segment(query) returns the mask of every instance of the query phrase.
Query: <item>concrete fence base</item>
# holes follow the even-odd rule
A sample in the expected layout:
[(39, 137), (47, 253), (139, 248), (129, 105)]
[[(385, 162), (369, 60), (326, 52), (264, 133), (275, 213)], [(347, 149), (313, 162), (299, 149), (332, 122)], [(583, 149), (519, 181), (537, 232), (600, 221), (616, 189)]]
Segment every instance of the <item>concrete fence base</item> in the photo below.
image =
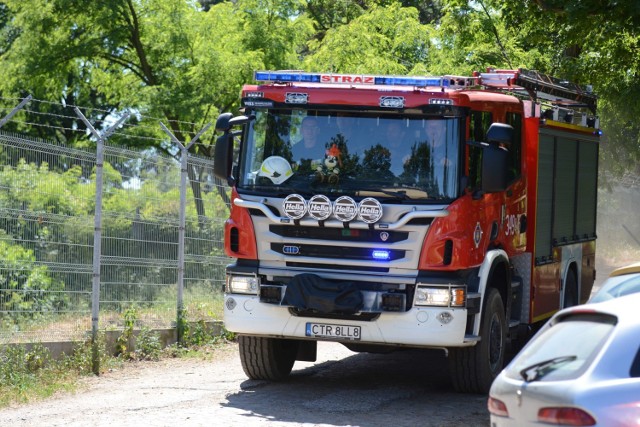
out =
[[(36, 346), (40, 346), (48, 349), (52, 359), (57, 360), (61, 359), (64, 355), (72, 355), (76, 348), (83, 343), (80, 341), (59, 341), (55, 342), (43, 342), (33, 343), (7, 344), (0, 346), (0, 354), (6, 347), (13, 346), (23, 346), (28, 352)], [(155, 333), (159, 335), (161, 346), (163, 348), (173, 345), (177, 342), (177, 332), (176, 328), (167, 328), (165, 329), (150, 329), (150, 333)], [(119, 337), (123, 334), (123, 330), (110, 330), (104, 332), (105, 345), (107, 353), (116, 356), (116, 344)], [(220, 321), (212, 321), (204, 323), (205, 330), (209, 335), (214, 336), (222, 334), (224, 324)], [(137, 338), (141, 330), (134, 328), (127, 344), (127, 349), (131, 352), (135, 351)], [(200, 323), (190, 323), (189, 326), (194, 327)], [(92, 333), (88, 332), (86, 336), (90, 337)]]

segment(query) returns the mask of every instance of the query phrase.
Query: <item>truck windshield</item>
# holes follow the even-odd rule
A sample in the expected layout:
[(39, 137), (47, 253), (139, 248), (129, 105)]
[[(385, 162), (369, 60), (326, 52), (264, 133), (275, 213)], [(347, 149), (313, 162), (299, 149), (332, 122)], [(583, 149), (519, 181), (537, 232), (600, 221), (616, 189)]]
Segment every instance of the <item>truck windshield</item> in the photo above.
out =
[(458, 194), (461, 130), (460, 117), (435, 117), (365, 113), (339, 113), (323, 111), (258, 109), (253, 112), (256, 117), (245, 132), (239, 164), (238, 189), (259, 194), (315, 194), (319, 193), (363, 197), (370, 196), (389, 201), (441, 201), (454, 199)]

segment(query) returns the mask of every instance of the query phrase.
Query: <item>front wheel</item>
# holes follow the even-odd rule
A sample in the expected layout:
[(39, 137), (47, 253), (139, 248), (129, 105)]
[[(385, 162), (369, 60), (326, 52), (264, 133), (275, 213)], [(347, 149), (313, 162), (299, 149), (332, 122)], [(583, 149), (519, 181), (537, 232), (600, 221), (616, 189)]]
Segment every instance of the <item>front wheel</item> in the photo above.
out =
[(242, 366), (245, 373), (249, 379), (278, 381), (287, 377), (290, 373), (296, 358), (299, 343), (294, 340), (279, 339), (262, 337), (238, 335), (239, 351)]
[(481, 340), (473, 347), (449, 348), (449, 365), (453, 387), (457, 392), (472, 393), (488, 393), (493, 381), (503, 368), (506, 344), (507, 328), (504, 306), (499, 292), (494, 288), (488, 288), (483, 306), (480, 330)]

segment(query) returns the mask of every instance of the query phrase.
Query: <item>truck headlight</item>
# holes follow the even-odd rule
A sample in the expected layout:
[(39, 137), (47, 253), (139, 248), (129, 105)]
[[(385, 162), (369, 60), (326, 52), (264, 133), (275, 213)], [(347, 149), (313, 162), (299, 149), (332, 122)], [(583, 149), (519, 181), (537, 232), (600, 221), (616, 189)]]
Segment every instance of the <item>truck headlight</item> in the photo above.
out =
[(241, 276), (231, 275), (227, 276), (226, 285), (226, 291), (229, 293), (253, 294), (257, 295), (260, 287), (260, 281), (257, 277), (249, 276)]
[(457, 307), (463, 307), (465, 304), (465, 288), (461, 287), (451, 287), (447, 286), (441, 287), (418, 285), (416, 289), (415, 300), (415, 305), (422, 306), (434, 306)]

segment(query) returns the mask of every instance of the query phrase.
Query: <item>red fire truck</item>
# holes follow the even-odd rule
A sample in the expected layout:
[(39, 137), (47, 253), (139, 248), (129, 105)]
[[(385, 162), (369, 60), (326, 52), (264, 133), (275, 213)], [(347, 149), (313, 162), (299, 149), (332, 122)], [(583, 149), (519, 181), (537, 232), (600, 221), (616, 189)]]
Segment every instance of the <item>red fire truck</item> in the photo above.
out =
[(214, 174), (231, 185), (231, 214), (225, 225), (225, 251), (236, 260), (226, 270), (224, 321), (227, 329), (238, 334), (241, 363), (248, 378), (278, 380), (287, 376), (296, 360), (315, 361), (318, 341), (336, 341), (357, 352), (382, 352), (400, 348), (441, 348), (447, 352), (454, 387), (460, 392), (486, 392), (503, 366), (507, 344), (560, 309), (587, 300), (595, 278), (596, 200), (599, 131), (595, 96), (589, 88), (558, 80), (526, 69), (484, 71), (470, 76), (416, 77), (309, 73), (294, 71), (256, 71), (256, 84), (242, 87), (242, 115), (221, 114), (215, 127), (223, 133), (216, 142)]

